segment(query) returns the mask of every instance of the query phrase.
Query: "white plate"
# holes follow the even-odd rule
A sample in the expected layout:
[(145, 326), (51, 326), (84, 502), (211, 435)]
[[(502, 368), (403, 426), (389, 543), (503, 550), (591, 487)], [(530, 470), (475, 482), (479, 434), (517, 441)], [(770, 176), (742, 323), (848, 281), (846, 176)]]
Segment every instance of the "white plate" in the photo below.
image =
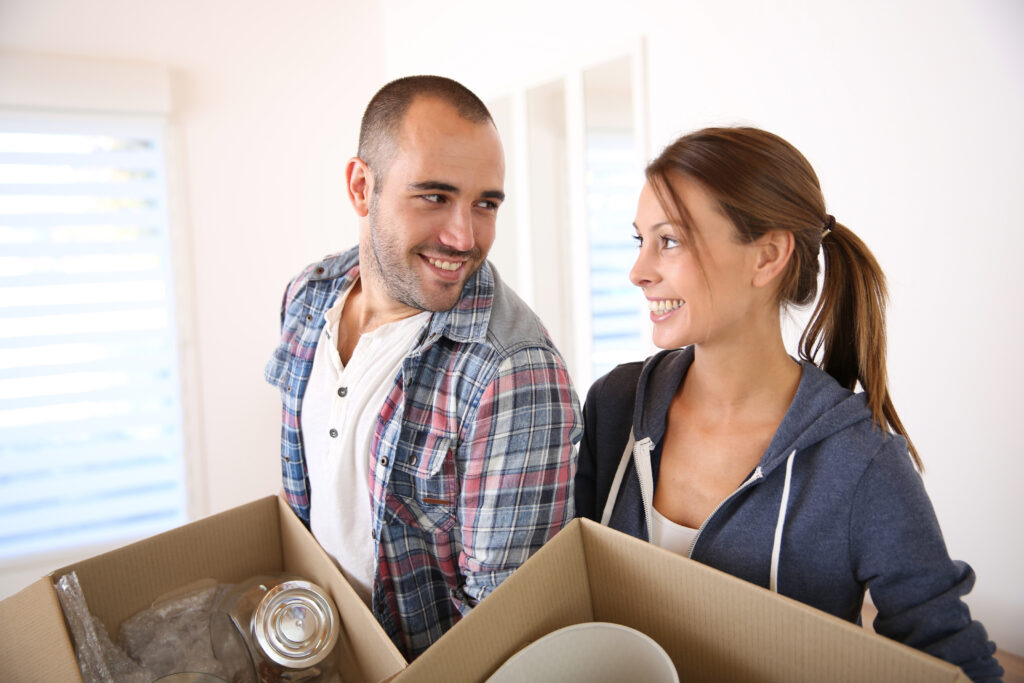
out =
[(534, 642), (511, 657), (488, 679), (487, 683), (515, 683), (549, 681), (564, 683), (617, 683), (621, 681), (644, 681), (648, 683), (678, 683), (679, 679), (672, 661), (660, 645), (644, 633), (622, 625), (602, 622), (588, 622), (559, 629)]

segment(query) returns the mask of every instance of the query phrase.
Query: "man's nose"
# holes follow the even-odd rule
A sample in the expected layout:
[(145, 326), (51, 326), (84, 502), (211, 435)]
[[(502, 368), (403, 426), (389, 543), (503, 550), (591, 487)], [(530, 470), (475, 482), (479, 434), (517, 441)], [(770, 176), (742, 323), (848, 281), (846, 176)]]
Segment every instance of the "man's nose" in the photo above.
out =
[(453, 250), (465, 252), (471, 251), (475, 244), (472, 211), (472, 206), (458, 206), (452, 212), (441, 234), (441, 242)]

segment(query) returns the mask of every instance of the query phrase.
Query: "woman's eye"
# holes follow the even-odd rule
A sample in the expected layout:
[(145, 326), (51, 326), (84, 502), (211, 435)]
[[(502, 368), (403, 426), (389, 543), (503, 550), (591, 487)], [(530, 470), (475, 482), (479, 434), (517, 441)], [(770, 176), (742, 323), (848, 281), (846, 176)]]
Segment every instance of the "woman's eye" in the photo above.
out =
[(634, 241), (637, 248), (642, 247), (643, 243), (643, 239), (640, 235), (636, 234), (635, 234), (631, 236)]
[(660, 238), (662, 245), (662, 249), (672, 249), (678, 247), (680, 243), (674, 236), (669, 236), (662, 235)]

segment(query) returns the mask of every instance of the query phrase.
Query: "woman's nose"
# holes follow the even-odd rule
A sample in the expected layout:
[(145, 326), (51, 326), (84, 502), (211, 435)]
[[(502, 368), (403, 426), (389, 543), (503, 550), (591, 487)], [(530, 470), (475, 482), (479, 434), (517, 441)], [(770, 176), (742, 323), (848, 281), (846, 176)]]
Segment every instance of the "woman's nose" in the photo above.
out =
[(656, 277), (654, 270), (650, 264), (650, 258), (646, 251), (641, 247), (638, 252), (636, 260), (629, 273), (629, 279), (633, 285), (643, 288), (652, 283)]

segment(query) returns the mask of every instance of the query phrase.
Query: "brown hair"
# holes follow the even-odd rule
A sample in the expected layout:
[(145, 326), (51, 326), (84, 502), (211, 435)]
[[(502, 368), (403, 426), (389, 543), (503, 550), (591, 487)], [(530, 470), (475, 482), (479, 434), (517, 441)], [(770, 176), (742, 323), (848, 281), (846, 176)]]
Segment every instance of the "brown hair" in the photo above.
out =
[(749, 244), (772, 230), (786, 230), (794, 236), (794, 250), (781, 279), (778, 295), (780, 306), (811, 304), (816, 296), (819, 270), (818, 251), (823, 251), (824, 273), (821, 295), (800, 341), (800, 358), (813, 362), (821, 351), (821, 367), (847, 389), (853, 390), (858, 381), (865, 392), (875, 424), (906, 437), (913, 463), (922, 471), (923, 464), (894, 407), (887, 387), (885, 313), (887, 295), (885, 278), (873, 254), (852, 231), (828, 216), (817, 175), (803, 155), (781, 137), (756, 128), (709, 128), (686, 135), (667, 147), (646, 169), (646, 175), (669, 219), (689, 242), (694, 238), (691, 219), (671, 180), (682, 176), (696, 180), (713, 196), (735, 227), (738, 240)]
[[(378, 179), (382, 180), (393, 157), (401, 125), (410, 106), (417, 96), (435, 97), (453, 106), (462, 118), (475, 123), (493, 122), (488, 109), (478, 97), (463, 85), (449, 78), (429, 75), (419, 75), (401, 78), (388, 83), (376, 93), (367, 106), (362, 118), (357, 154), (370, 168)], [(379, 191), (380, 182), (374, 187)]]

